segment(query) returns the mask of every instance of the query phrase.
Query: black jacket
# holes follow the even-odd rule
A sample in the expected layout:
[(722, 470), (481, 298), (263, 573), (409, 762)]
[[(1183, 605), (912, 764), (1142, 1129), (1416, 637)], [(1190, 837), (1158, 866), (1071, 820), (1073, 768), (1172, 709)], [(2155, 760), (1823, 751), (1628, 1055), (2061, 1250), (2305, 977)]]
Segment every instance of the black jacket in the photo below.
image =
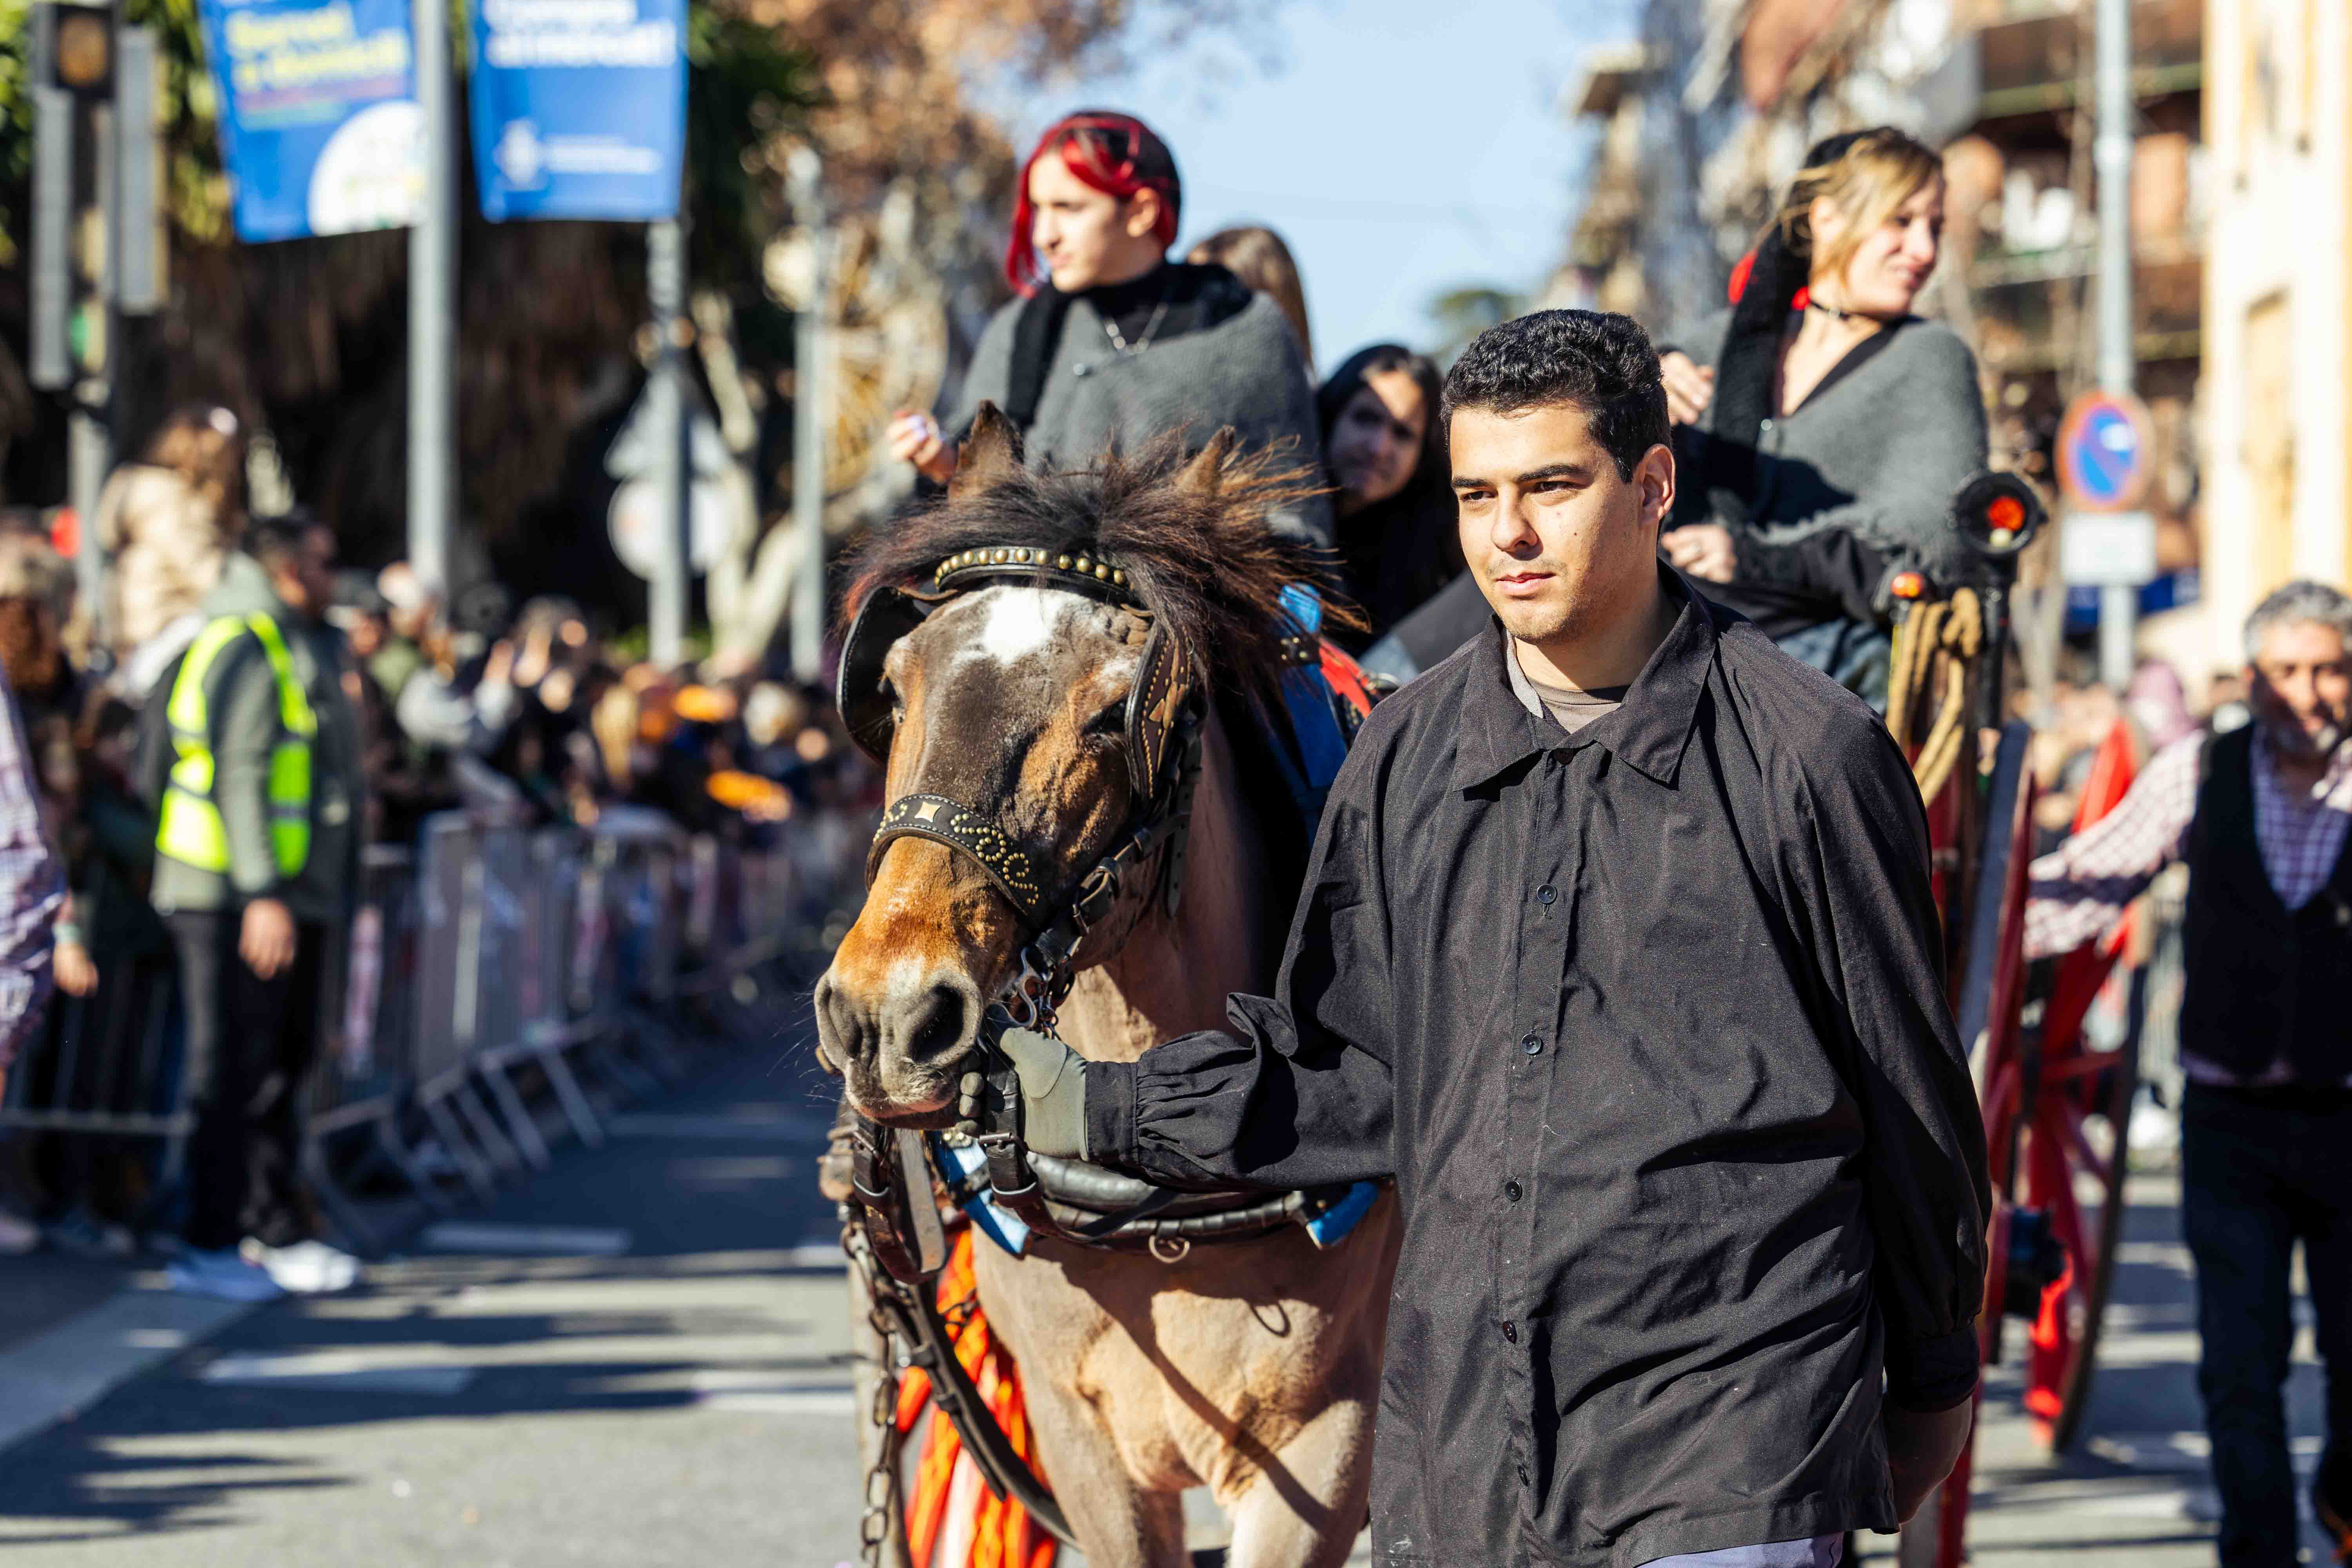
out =
[(1234, 997), (1231, 1033), (1198, 1033), (1087, 1075), (1092, 1153), (1173, 1184), (1303, 1184), (1393, 1174), (1407, 1229), (1393, 1294), (1374, 1457), (1375, 1563), (1633, 1565), (1661, 1556), (1894, 1524), (1879, 1417), (1883, 1363), (1895, 1398), (1921, 1410), (1953, 1405), (1974, 1386), (1986, 1199), (1983, 1131), (1943, 992), (1923, 813), (1906, 766), (1871, 710), (1664, 571), (1682, 614), (1617, 711), (1569, 736), (1511, 692), (1497, 626), (1374, 711), (1330, 794), (1275, 998)]

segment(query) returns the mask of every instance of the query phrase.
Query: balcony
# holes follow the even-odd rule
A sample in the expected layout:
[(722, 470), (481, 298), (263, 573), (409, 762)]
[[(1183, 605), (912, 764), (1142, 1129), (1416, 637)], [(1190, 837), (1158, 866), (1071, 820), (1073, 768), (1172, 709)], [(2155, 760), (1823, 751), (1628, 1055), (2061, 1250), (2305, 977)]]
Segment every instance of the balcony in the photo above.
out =
[[(1970, 268), (1970, 295), (1979, 351), (1989, 370), (2015, 375), (2055, 369), (2075, 361), (2090, 330), (2089, 313), (2096, 307), (2093, 287), (2084, 287), (2095, 259), (2090, 247), (2018, 257), (1998, 258)], [(2141, 363), (2197, 358), (2200, 348), (2202, 258), (2183, 246), (2143, 247), (2133, 267), (2134, 355)]]
[[(2079, 89), (2086, 88), (2093, 38), (2086, 16), (2078, 22), (2078, 13), (2059, 12), (1992, 24), (1978, 33), (1982, 87), (1979, 116), (1987, 121), (2073, 108)], [(2202, 0), (2140, 0), (2132, 8), (2133, 92), (2141, 102), (2202, 89)], [(2078, 0), (2086, 15), (2091, 0)]]

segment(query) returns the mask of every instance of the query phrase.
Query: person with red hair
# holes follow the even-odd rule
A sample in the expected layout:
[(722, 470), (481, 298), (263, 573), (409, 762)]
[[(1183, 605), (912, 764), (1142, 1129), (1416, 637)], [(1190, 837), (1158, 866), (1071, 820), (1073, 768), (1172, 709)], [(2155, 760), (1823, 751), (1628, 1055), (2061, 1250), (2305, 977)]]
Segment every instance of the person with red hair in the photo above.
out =
[[(1217, 265), (1171, 262), (1168, 257), (1181, 218), (1181, 184), (1172, 155), (1158, 135), (1133, 115), (1085, 110), (1048, 127), (1023, 167), (1006, 257), (1006, 279), (1020, 297), (999, 311), (983, 332), (959, 390), (941, 416), (901, 410), (890, 427), (891, 452), (941, 485), (954, 474), (955, 450), (984, 400), (999, 405), (1021, 432), (1027, 463), (1037, 469), (1083, 468), (1108, 450), (1132, 451), (1174, 431), (1194, 450), (1226, 426), (1236, 429), (1244, 450), (1278, 449), (1298, 467), (1320, 473), (1319, 428), (1304, 353), (1281, 309)], [(1318, 497), (1273, 518), (1274, 527), (1319, 545), (1330, 541), (1329, 503)]]

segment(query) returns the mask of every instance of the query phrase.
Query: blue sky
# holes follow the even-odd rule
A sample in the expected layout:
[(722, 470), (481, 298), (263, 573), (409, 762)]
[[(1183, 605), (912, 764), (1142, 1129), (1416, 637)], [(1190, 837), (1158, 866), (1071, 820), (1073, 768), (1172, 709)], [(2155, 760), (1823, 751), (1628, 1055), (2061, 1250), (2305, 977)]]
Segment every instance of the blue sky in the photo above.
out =
[(1442, 289), (1472, 283), (1524, 289), (1541, 281), (1560, 260), (1591, 135), (1570, 123), (1559, 101), (1586, 50), (1631, 32), (1630, 0), (1291, 0), (1244, 42), (1211, 37), (1126, 75), (1081, 79), (1025, 98), (1007, 117), (1021, 149), (1058, 115), (1085, 105), (1124, 108), (1149, 121), (1173, 147), (1184, 182), (1185, 213), (1179, 253), (1204, 234), (1235, 222), (1260, 222), (1282, 233), (1302, 268), (1318, 359), (1326, 371), (1359, 345), (1386, 338), (1427, 347), (1435, 336), (1423, 305)]

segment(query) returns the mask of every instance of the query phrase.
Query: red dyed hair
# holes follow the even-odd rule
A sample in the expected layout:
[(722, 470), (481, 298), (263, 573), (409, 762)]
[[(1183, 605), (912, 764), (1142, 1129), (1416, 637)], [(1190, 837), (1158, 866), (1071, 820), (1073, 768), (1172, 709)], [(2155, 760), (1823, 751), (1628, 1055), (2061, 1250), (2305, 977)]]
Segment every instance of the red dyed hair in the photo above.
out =
[(1013, 289), (1027, 298), (1048, 281), (1048, 273), (1037, 262), (1032, 240), (1034, 209), (1028, 191), (1030, 172), (1047, 153), (1058, 152), (1066, 169), (1085, 185), (1123, 202), (1150, 188), (1160, 197), (1160, 210), (1153, 233), (1163, 250), (1173, 244), (1179, 226), (1181, 188), (1171, 153), (1158, 135), (1136, 117), (1114, 111), (1083, 110), (1068, 115), (1046, 130), (1020, 170), (1011, 236), (1005, 257), (1005, 275)]

